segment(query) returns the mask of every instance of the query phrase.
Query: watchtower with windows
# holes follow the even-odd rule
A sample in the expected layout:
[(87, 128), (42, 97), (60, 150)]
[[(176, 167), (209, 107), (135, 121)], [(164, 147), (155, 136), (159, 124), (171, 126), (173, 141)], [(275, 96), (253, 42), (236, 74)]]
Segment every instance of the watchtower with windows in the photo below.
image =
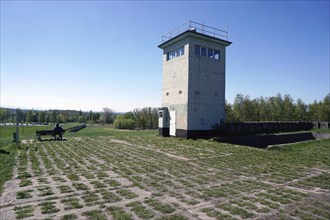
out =
[(225, 63), (226, 47), (232, 43), (228, 41), (228, 32), (191, 21), (189, 21), (169, 32), (162, 37), (162, 42), (158, 47), (163, 49), (163, 67), (162, 90), (162, 106), (159, 110), (159, 134), (162, 136), (175, 136), (187, 138), (192, 138), (208, 136), (214, 133), (214, 126), (225, 121)]

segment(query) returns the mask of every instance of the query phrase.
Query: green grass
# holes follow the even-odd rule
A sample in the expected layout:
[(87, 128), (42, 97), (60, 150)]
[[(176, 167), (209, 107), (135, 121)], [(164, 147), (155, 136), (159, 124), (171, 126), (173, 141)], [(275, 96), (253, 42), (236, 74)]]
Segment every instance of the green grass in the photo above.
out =
[(325, 133), (330, 133), (330, 128), (326, 129), (328, 128), (322, 128), (320, 129), (313, 129), (310, 131), (314, 132)]
[(90, 210), (92, 211), (87, 211), (82, 213), (83, 216), (87, 216), (89, 220), (106, 220), (106, 218), (102, 213), (102, 211), (98, 210)]
[(61, 193), (69, 193), (74, 191), (67, 185), (61, 185), (57, 188), (59, 189)]
[(48, 214), (55, 213), (61, 211), (53, 204), (56, 204), (56, 202), (47, 201), (47, 202), (40, 203), (39, 206), (41, 206), (41, 213), (44, 214)]
[(89, 189), (89, 188), (86, 184), (82, 183), (74, 183), (73, 186), (74, 187), (78, 190), (84, 190), (85, 191)]
[(120, 182), (116, 181), (118, 180), (111, 179), (109, 180), (103, 181), (106, 183), (110, 186), (113, 187), (117, 187), (121, 185)]
[(88, 191), (88, 192), (85, 193), (82, 197), (82, 198), (87, 206), (92, 206), (98, 204), (99, 204), (99, 197), (96, 193)]
[[(34, 139), (37, 130), (48, 130), (53, 129), (53, 126), (49, 126), (51, 125), (47, 126), (19, 126), (19, 137), (20, 141), (24, 139)], [(12, 141), (13, 139), (13, 133), (16, 132), (16, 127), (14, 126), (0, 126), (0, 143), (7, 143)]]
[(205, 213), (210, 217), (211, 217), (221, 220), (219, 219), (223, 220), (221, 219), (226, 219), (231, 220), (236, 218), (233, 218), (229, 215), (221, 213), (221, 212), (216, 210), (212, 208), (204, 208), (200, 210)]
[(159, 201), (155, 199), (149, 199), (145, 201), (147, 202), (146, 203), (153, 207), (157, 210), (161, 211), (164, 215), (165, 214), (171, 213), (175, 211), (175, 208), (169, 204), (164, 204)]
[(52, 177), (54, 181), (58, 182), (62, 182), (62, 183), (67, 181), (63, 178), (61, 177), (53, 176), (55, 177)]
[(230, 212), (230, 213), (234, 215), (238, 215), (242, 218), (244, 219), (248, 218), (252, 218), (253, 217), (253, 213), (249, 212), (246, 210), (242, 208), (235, 206), (234, 206), (230, 204), (222, 204), (224, 205), (219, 205), (218, 207)]
[(93, 184), (95, 188), (103, 188), (107, 187), (105, 184), (99, 181), (95, 180), (96, 181), (92, 181), (91, 184)]
[(12, 178), (13, 167), (16, 165), (15, 157), (17, 153), (17, 149), (15, 145), (11, 144), (9, 145), (3, 145), (5, 146), (0, 145), (0, 168), (1, 172), (0, 179), (0, 195), (1, 195), (4, 189), (3, 187), (5, 182)]
[(20, 187), (24, 187), (27, 186), (32, 185), (32, 181), (30, 180), (22, 180), (19, 185)]
[(185, 216), (174, 214), (176, 215), (171, 215), (163, 216), (159, 218), (155, 219), (158, 220), (188, 220), (188, 218), (184, 217)]
[(61, 219), (62, 220), (71, 220), (78, 219), (78, 216), (74, 214), (66, 214), (68, 215), (64, 215)]
[(112, 203), (116, 202), (121, 201), (121, 198), (115, 194), (111, 192), (104, 190), (103, 191), (102, 189), (101, 194), (103, 198), (106, 203)]
[[(2, 193), (4, 183), (12, 177), (12, 170), (15, 165), (15, 160), (14, 160), (17, 150), (16, 145), (11, 143), (12, 141), (13, 134), (16, 130), (15, 126), (0, 126), (0, 168), (1, 172), (0, 179), (0, 193)], [(140, 130), (136, 131), (115, 129), (107, 126), (101, 126), (97, 125), (93, 127), (88, 126), (88, 127), (76, 133), (66, 132), (64, 136), (65, 138), (86, 136), (91, 137), (103, 136), (126, 137), (135, 137), (156, 136), (157, 132), (156, 130)], [(35, 139), (35, 134), (37, 130), (49, 130), (53, 129), (53, 125), (46, 126), (19, 126), (19, 135), (20, 141), (24, 139)], [(69, 174), (68, 176), (69, 180), (78, 181), (79, 177), (74, 174)], [(69, 124), (63, 124), (63, 128), (68, 128), (76, 125)], [(30, 176), (25, 176), (26, 178)]]
[(37, 187), (38, 191), (40, 192), (39, 196), (47, 196), (52, 195), (54, 194), (51, 189), (52, 188), (46, 185), (44, 185), (42, 186)]
[[(32, 175), (36, 196), (36, 201), (45, 201), (40, 206), (40, 210), (45, 214), (44, 218), (72, 219), (76, 218), (105, 219), (105, 211), (115, 219), (130, 219), (134, 218), (149, 219), (186, 219), (187, 209), (195, 209), (193, 218), (199, 218), (201, 213), (215, 219), (275, 218), (313, 218), (328, 219), (330, 208), (324, 193), (329, 191), (330, 149), (330, 140), (313, 141), (265, 149), (261, 149), (225, 144), (210, 140), (188, 140), (176, 138), (162, 138), (155, 135), (157, 131), (122, 131), (107, 127), (90, 127), (73, 134), (66, 134), (67, 141), (45, 141), (30, 145), (30, 150), (17, 149), (14, 144), (6, 145), (6, 153), (0, 155), (12, 158), (7, 160), (9, 166), (5, 174), (11, 174), (6, 179), (10, 179), (15, 156), (18, 158), (18, 182), (23, 187), (32, 183)], [(32, 191), (24, 190), (29, 188), (20, 188), (16, 195), (19, 203), (32, 196)], [(35, 208), (27, 207), (20, 215), (33, 215)], [(82, 208), (89, 207), (96, 210), (82, 214)], [(57, 191), (64, 193), (58, 198), (50, 196)], [(61, 206), (65, 212), (59, 216), (55, 214)], [(48, 186), (50, 182), (55, 184), (54, 188)], [(207, 206), (195, 206), (206, 202)], [(317, 197), (312, 190), (318, 189)], [(64, 198), (65, 193), (70, 193), (68, 197)], [(27, 169), (31, 164), (32, 172)], [(138, 197), (146, 199), (136, 201)], [(36, 144), (38, 151), (33, 151)], [(1, 166), (8, 166), (1, 161)], [(299, 189), (305, 190), (303, 194)], [(1, 174), (1, 179), (6, 175)], [(285, 186), (291, 186), (290, 190)], [(18, 209), (15, 215), (19, 215)]]
[(23, 190), (25, 191), (20, 191), (16, 193), (16, 199), (25, 199), (32, 198), (31, 192), (32, 194), (33, 190)]
[(80, 204), (78, 199), (76, 198), (70, 198), (66, 199), (62, 199), (61, 201), (65, 206), (65, 210), (78, 209), (82, 208), (83, 206), (84, 205)]
[(27, 172), (22, 172), (21, 174), (20, 172), (17, 178), (19, 179), (23, 179), (24, 180), (33, 176), (29, 173)]
[(133, 202), (126, 205), (128, 207), (132, 207), (132, 211), (140, 218), (145, 219), (149, 219), (155, 216), (155, 213), (151, 210), (142, 205), (142, 203), (140, 202)]
[(73, 181), (79, 181), (80, 179), (78, 175), (74, 173), (71, 173), (67, 175), (68, 178)]
[(158, 220), (188, 220), (188, 218), (181, 215), (175, 214), (173, 215), (168, 215), (157, 218), (155, 219)]
[(299, 186), (305, 188), (307, 188), (318, 187), (318, 188), (330, 190), (330, 174), (328, 173), (324, 173), (317, 176), (311, 177), (301, 181), (296, 182), (298, 183), (289, 184), (292, 186)]
[(116, 192), (121, 195), (122, 196), (123, 196), (127, 199), (132, 199), (138, 197), (138, 195), (137, 195), (130, 190), (128, 189), (121, 189)]
[(113, 206), (111, 206), (107, 208), (107, 211), (109, 211), (113, 217), (114, 219), (119, 220), (129, 220), (133, 219), (132, 215), (130, 214), (129, 214), (122, 209), (124, 208)]
[(90, 137), (103, 136), (119, 136), (132, 137), (137, 136), (141, 137), (150, 136), (156, 136), (157, 134), (157, 130), (122, 130), (113, 128), (109, 126), (94, 125), (96, 126), (94, 127), (87, 126), (85, 129), (83, 129), (76, 133), (71, 133), (69, 132), (64, 135), (67, 135), (68, 133), (68, 137), (73, 136), (82, 136), (86, 137), (86, 136)]
[[(105, 126), (99, 125), (87, 125), (87, 127), (77, 132), (65, 132), (64, 138), (86, 136), (90, 137), (103, 136), (119, 136), (132, 137), (137, 136), (141, 137), (148, 136), (157, 136), (157, 130), (124, 130), (116, 129), (110, 126), (106, 125)], [(53, 123), (46, 126), (19, 126), (19, 137), (20, 141), (24, 139), (35, 139), (35, 135), (37, 130), (52, 130), (54, 127)], [(0, 144), (9, 143), (13, 140), (13, 133), (17, 131), (15, 126), (0, 126)], [(69, 123), (65, 124), (60, 124), (64, 129), (72, 127), (78, 125), (77, 123)], [(46, 139), (51, 138), (51, 136), (45, 136)]]
[(13, 209), (15, 212), (17, 220), (18, 219), (28, 218), (29, 217), (34, 216), (34, 207), (31, 205), (28, 205), (24, 206), (19, 206), (21, 207), (15, 206), (15, 208)]

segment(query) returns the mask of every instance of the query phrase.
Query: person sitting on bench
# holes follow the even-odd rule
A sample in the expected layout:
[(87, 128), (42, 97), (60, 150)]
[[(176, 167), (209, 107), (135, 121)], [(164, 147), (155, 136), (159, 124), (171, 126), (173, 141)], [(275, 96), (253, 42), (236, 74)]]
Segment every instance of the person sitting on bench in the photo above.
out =
[(62, 139), (62, 136), (64, 131), (62, 127), (60, 127), (58, 123), (57, 123), (55, 128), (53, 129), (54, 133), (53, 136), (56, 140), (56, 135), (59, 135), (59, 139), (63, 140)]

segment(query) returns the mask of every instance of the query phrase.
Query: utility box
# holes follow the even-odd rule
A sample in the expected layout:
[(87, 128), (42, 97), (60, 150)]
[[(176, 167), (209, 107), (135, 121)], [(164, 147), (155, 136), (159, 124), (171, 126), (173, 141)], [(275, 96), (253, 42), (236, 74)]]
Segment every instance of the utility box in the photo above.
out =
[(162, 106), (159, 110), (159, 135), (164, 136), (173, 136), (187, 138), (195, 138), (207, 136), (215, 132), (214, 127), (215, 125), (225, 121), (225, 75), (226, 47), (232, 43), (227, 40), (228, 32), (197, 23), (192, 21), (188, 21), (163, 36), (162, 42), (158, 47), (163, 50), (162, 102)]

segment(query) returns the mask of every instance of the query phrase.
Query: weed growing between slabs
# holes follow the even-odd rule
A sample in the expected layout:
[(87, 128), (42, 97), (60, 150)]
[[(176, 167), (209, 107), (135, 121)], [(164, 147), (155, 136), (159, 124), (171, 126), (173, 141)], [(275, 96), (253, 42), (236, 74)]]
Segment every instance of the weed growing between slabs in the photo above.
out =
[(27, 218), (35, 215), (33, 214), (34, 210), (34, 207), (30, 205), (25, 205), (27, 206), (14, 207), (14, 209), (12, 210), (14, 210), (16, 214), (16, 218), (19, 219)]
[[(72, 137), (66, 141), (48, 141), (27, 143), (28, 151), (23, 148), (15, 153), (16, 160), (14, 174), (6, 186), (0, 199), (0, 212), (21, 219), (27, 218), (50, 219), (54, 218), (61, 219), (110, 219), (195, 219), (207, 217), (217, 219), (238, 219), (307, 218), (328, 219), (330, 215), (329, 195), (330, 151), (330, 140), (325, 140), (302, 143), (265, 150), (219, 143), (208, 140), (188, 140), (173, 138), (163, 138), (152, 136), (90, 136), (84, 137)], [(6, 206), (8, 198), (13, 202)]]

